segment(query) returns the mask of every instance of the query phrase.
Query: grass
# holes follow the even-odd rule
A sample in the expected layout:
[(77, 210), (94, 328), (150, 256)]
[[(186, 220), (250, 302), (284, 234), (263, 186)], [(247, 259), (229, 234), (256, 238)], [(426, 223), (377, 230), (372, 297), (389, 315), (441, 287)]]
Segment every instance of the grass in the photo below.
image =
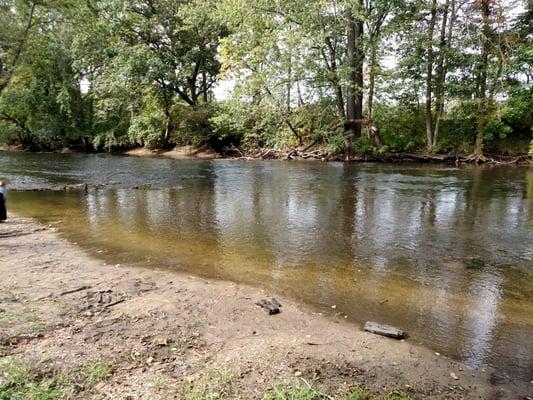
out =
[(0, 361), (0, 369), (4, 378), (0, 382), (0, 400), (24, 400), (28, 399), (37, 400), (51, 400), (60, 399), (63, 394), (63, 389), (55, 376), (39, 376), (26, 365), (16, 362), (11, 357), (7, 357)]
[[(66, 374), (53, 370), (50, 365), (52, 361), (49, 356), (44, 356), (35, 368), (9, 357), (0, 360), (0, 400), (60, 400), (80, 398), (92, 391), (95, 385), (109, 378), (112, 371), (110, 364), (99, 361), (92, 361), (83, 365), (76, 371)], [(363, 387), (355, 387), (351, 391), (340, 394), (329, 394), (320, 388), (315, 387), (304, 379), (300, 379), (299, 385), (277, 386), (263, 394), (263, 400), (410, 400), (409, 396), (400, 391), (394, 391), (384, 396), (375, 396)], [(234, 395), (233, 374), (224, 368), (206, 376), (204, 380), (200, 379), (184, 389), (179, 398), (185, 400), (228, 400), (235, 399)], [(157, 377), (150, 385), (158, 391), (178, 390), (170, 384), (172, 383), (161, 377)]]
[(47, 355), (45, 360), (40, 363), (42, 368), (38, 369), (17, 361), (10, 357), (6, 357), (0, 361), (0, 400), (56, 400), (70, 398), (76, 398), (79, 390), (88, 392), (98, 383), (107, 379), (110, 375), (111, 369), (109, 365), (101, 362), (91, 362), (82, 366), (79, 371), (68, 374), (58, 372), (45, 365), (51, 363), (51, 358)]
[(22, 309), (14, 309), (6, 310), (0, 314), (0, 323), (10, 324), (12, 336), (27, 335), (35, 334), (43, 332), (47, 330), (48, 326), (42, 322), (42, 321), (35, 310), (26, 308)]
[(372, 395), (367, 389), (360, 387), (356, 387), (349, 391), (349, 392), (339, 396), (330, 395), (314, 387), (305, 380), (302, 379), (304, 386), (292, 387), (278, 386), (273, 389), (272, 393), (268, 393), (264, 395), (263, 400), (412, 400), (409, 396), (400, 391), (394, 391), (385, 397)]
[(98, 383), (105, 380), (110, 376), (111, 370), (111, 366), (103, 362), (97, 361), (93, 361), (85, 364), (81, 367), (81, 371), (84, 377), (84, 382), (83, 386), (88, 389)]
[(311, 387), (307, 387), (289, 388), (277, 386), (273, 389), (273, 393), (269, 393), (264, 395), (263, 400), (312, 400), (333, 399), (333, 398), (318, 390)]
[(231, 385), (232, 385), (233, 376), (229, 370), (222, 369), (210, 375), (209, 375), (204, 383), (199, 385), (192, 385), (188, 387), (183, 395), (183, 400), (228, 400), (232, 399), (231, 395), (232, 389)]

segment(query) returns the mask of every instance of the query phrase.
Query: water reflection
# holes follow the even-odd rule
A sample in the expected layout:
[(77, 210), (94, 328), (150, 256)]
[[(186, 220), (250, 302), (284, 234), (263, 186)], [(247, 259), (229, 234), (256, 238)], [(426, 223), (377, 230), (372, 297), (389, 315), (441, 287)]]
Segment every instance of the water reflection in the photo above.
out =
[(90, 158), (72, 166), (79, 180), (87, 180), (86, 171), (102, 168), (114, 168), (113, 176), (129, 177), (128, 183), (152, 183), (151, 190), (135, 190), (118, 183), (107, 190), (90, 191), (87, 195), (76, 193), (13, 193), (17, 211), (47, 219), (61, 219), (63, 232), (88, 248), (116, 262), (139, 262), (158, 266), (179, 267), (196, 273), (262, 285), (318, 306), (337, 305), (337, 309), (356, 321), (374, 319), (403, 327), (411, 332), (415, 340), (428, 344), (440, 352), (460, 358), (473, 366), (495, 365), (505, 374), (527, 381), (533, 368), (531, 331), (533, 324), (533, 171), (529, 169), (501, 168), (454, 168), (271, 162), (250, 163), (225, 161), (205, 162), (162, 160), (115, 159), (113, 164), (97, 158), (91, 166)]

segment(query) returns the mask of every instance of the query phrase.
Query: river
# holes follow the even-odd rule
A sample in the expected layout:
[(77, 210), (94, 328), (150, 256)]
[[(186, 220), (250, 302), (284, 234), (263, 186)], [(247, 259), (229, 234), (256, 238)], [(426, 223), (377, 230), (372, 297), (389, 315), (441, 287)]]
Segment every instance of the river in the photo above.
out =
[[(126, 263), (183, 270), (203, 276), (262, 286), (307, 304), (317, 310), (361, 323), (369, 319), (398, 326), (410, 332), (410, 339), (479, 369), (489, 365), (499, 370), (495, 379), (528, 381), (533, 378), (533, 168), (521, 167), (462, 167), (427, 165), (392, 165), (382, 164), (220, 160), (208, 161), (79, 154), (61, 155), (0, 152), (0, 178), (9, 180), (9, 210), (56, 225), (64, 237), (112, 264)], [(14, 189), (41, 189), (84, 182), (106, 184), (103, 189), (84, 191), (18, 191)]]

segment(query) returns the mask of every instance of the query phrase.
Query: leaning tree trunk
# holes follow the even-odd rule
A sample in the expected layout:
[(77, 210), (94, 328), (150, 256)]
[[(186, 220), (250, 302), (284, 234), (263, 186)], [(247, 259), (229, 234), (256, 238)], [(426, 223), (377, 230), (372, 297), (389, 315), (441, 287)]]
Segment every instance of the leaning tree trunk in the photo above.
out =
[(444, 7), (440, 32), (439, 55), (437, 66), (435, 93), (435, 117), (433, 133), (432, 148), (434, 148), (437, 144), (440, 129), (441, 121), (444, 110), (444, 92), (447, 70), (447, 62), (449, 55), (451, 36), (454, 20), (454, 14), (455, 0), (452, 0), (452, 14), (449, 20), (448, 32), (446, 31), (448, 23), (448, 16), (450, 5), (448, 0), (446, 0)]

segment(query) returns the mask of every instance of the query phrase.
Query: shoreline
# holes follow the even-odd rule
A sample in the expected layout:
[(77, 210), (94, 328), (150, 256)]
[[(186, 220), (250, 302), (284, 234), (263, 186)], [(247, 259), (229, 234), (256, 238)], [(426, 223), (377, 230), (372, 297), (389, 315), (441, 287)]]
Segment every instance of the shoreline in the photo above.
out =
[[(133, 399), (184, 398), (190, 394), (214, 390), (232, 399), (260, 399), (275, 386), (301, 386), (308, 382), (330, 394), (340, 396), (352, 387), (365, 387), (376, 395), (385, 396), (398, 389), (415, 398), (450, 399), (506, 399), (527, 398), (531, 384), (516, 385), (500, 382), (492, 370), (475, 370), (418, 345), (386, 338), (361, 331), (358, 327), (339, 318), (320, 316), (309, 308), (255, 287), (224, 281), (209, 280), (180, 272), (119, 265), (107, 265), (60, 237), (54, 228), (29, 219), (15, 216), (0, 226), (0, 243), (3, 255), (0, 262), (0, 358), (18, 360), (48, 372), (84, 371), (88, 363), (108, 365), (108, 372), (98, 383), (83, 389), (79, 398), (129, 396)], [(274, 296), (283, 305), (281, 314), (270, 316), (254, 303)]]
[(0, 151), (9, 152), (56, 154), (104, 154), (151, 158), (164, 158), (188, 160), (270, 160), (290, 161), (292, 160), (305, 161), (336, 162), (346, 162), (350, 163), (367, 162), (401, 164), (437, 164), (460, 165), (506, 165), (533, 166), (533, 155), (526, 154), (514, 155), (486, 154), (480, 158), (473, 157), (472, 155), (460, 153), (437, 154), (392, 152), (378, 153), (362, 153), (354, 154), (348, 161), (340, 154), (334, 154), (319, 150), (308, 152), (296, 149), (279, 150), (271, 149), (254, 153), (243, 153), (236, 148), (226, 153), (218, 153), (208, 146), (181, 146), (170, 150), (138, 148), (120, 151), (108, 152), (98, 152), (90, 153), (67, 148), (56, 151), (34, 152), (28, 151), (16, 146), (0, 146)]

